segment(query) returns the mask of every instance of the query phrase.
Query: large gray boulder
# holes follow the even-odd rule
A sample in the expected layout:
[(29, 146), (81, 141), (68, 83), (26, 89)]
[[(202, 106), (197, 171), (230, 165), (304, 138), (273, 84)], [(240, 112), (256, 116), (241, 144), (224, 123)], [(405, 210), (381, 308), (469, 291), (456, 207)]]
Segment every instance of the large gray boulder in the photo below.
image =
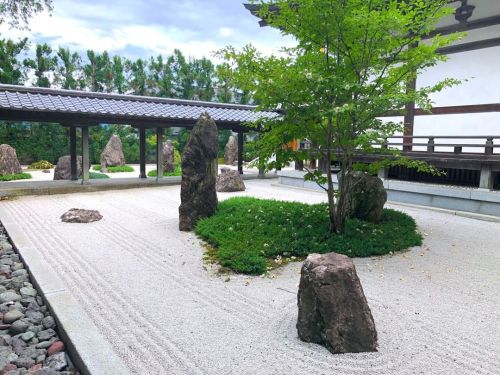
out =
[(164, 171), (167, 172), (174, 172), (175, 168), (174, 159), (174, 146), (171, 140), (167, 140), (164, 145), (163, 148)]
[(309, 255), (302, 266), (298, 297), (298, 318), (297, 327), (299, 338), (304, 341), (320, 344), (324, 346), (333, 353), (347, 353), (370, 352), (376, 351), (377, 343), (377, 334), (374, 321), (353, 263), (349, 257), (334, 253)]
[(16, 150), (8, 144), (0, 144), (0, 175), (4, 175), (17, 174), (22, 173), (22, 169), (20, 164), (17, 158)]
[(114, 133), (110, 138), (105, 148), (101, 154), (100, 160), (101, 166), (101, 171), (105, 173), (107, 172), (107, 167), (112, 166), (121, 166), (125, 165), (125, 158), (123, 152), (122, 144), (121, 140), (119, 136)]
[[(66, 155), (59, 158), (56, 166), (54, 170), (54, 180), (71, 180), (71, 159), (70, 155)], [(82, 156), (77, 156), (77, 176), (80, 177), (82, 176)]]
[(182, 231), (189, 231), (193, 229), (199, 219), (208, 217), (214, 214), (217, 207), (217, 196), (215, 187), (216, 183), (217, 167), (218, 135), (217, 126), (207, 113), (203, 113), (200, 117), (191, 132), (190, 137), (183, 151), (182, 160), (181, 203), (179, 209), (179, 229)]
[(362, 220), (377, 223), (382, 220), (384, 206), (387, 200), (387, 193), (384, 187), (382, 180), (376, 176), (373, 176), (365, 172), (354, 171), (350, 173), (349, 177), (351, 186), (351, 197), (349, 209), (349, 216)]
[(232, 170), (228, 168), (221, 168), (221, 174), (217, 177), (216, 188), (216, 192), (230, 192), (245, 191), (246, 188), (242, 178), (238, 171)]
[(238, 158), (238, 145), (236, 137), (232, 134), (229, 138), (227, 143), (225, 147), (224, 158), (224, 163), (227, 165), (233, 165), (237, 162)]

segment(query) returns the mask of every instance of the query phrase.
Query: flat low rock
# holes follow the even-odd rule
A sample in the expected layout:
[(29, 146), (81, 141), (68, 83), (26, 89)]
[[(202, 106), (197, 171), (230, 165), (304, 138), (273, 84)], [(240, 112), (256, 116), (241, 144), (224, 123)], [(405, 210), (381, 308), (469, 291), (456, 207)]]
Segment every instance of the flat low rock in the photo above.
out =
[(334, 253), (309, 255), (302, 266), (298, 297), (298, 307), (299, 311), (297, 326), (299, 338), (304, 341), (320, 344), (324, 346), (333, 353), (347, 353), (372, 352), (377, 350), (377, 334), (374, 321), (353, 262), (349, 257)]
[(232, 192), (245, 191), (246, 188), (242, 178), (238, 171), (222, 168), (221, 170), (221, 174), (218, 175), (216, 185), (216, 192)]
[(102, 215), (96, 210), (90, 210), (84, 209), (72, 208), (61, 216), (61, 221), (69, 223), (88, 223), (98, 221), (102, 219)]

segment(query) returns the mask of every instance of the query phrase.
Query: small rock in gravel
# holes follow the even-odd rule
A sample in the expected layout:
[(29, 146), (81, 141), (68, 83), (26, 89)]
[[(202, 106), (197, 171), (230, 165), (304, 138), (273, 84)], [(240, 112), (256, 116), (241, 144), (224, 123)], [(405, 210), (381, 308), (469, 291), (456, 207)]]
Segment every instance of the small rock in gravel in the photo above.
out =
[[(29, 308), (31, 303), (36, 303), (34, 298), (27, 296), (29, 297), (24, 297), (20, 300), (20, 304), (25, 307)], [(33, 310), (35, 309), (30, 309)]]
[(16, 320), (20, 319), (25, 316), (24, 315), (21, 311), (17, 310), (11, 310), (4, 314), (4, 315), (3, 319), (4, 323), (9, 324), (15, 322)]
[(21, 300), (21, 296), (14, 292), (8, 291), (0, 294), (0, 303), (4, 303), (12, 301), (19, 301)]
[(56, 332), (52, 329), (47, 329), (39, 332), (37, 335), (37, 337), (41, 340), (39, 341), (44, 341), (48, 340), (56, 335)]
[(37, 311), (27, 311), (26, 313), (26, 317), (28, 321), (32, 322), (34, 324), (40, 324), (44, 318), (44, 316), (41, 312)]
[(25, 341), (26, 342), (32, 339), (33, 337), (34, 339), (35, 334), (34, 332), (28, 331), (23, 334), (22, 333), (21, 339)]
[(9, 324), (0, 324), (0, 330), (6, 330), (10, 329), (11, 325)]
[(23, 340), (17, 337), (13, 337), (11, 341), (11, 345), (15, 353), (19, 355), (24, 351), (27, 345)]
[(37, 295), (37, 291), (33, 287), (25, 286), (20, 289), (21, 296), (24, 297), (34, 297)]
[(11, 332), (14, 334), (18, 334), (23, 333), (27, 330), (30, 325), (29, 323), (22, 320), (17, 320), (11, 325), (10, 329), (10, 333)]
[(35, 348), (40, 349), (46, 349), (50, 347), (56, 340), (57, 339), (53, 338), (47, 341), (43, 341), (37, 344), (36, 344)]
[(60, 217), (63, 222), (70, 223), (89, 223), (101, 220), (103, 216), (96, 210), (92, 210), (72, 208)]
[(43, 363), (45, 360), (47, 356), (43, 354), (42, 354), (38, 356), (37, 355), (36, 362), (37, 363)]
[(50, 316), (45, 317), (42, 321), (42, 325), (46, 328), (54, 328), (56, 324), (55, 325), (55, 321), (53, 317), (49, 315)]
[(47, 358), (45, 362), (45, 365), (55, 370), (60, 371), (64, 369), (67, 365), (66, 357), (64, 352), (60, 352), (53, 355)]
[(34, 373), (42, 369), (42, 364), (38, 363), (40, 364), (37, 364), (31, 367), (29, 370), (30, 373)]
[(11, 244), (10, 243), (6, 241), (2, 241), (0, 244), (0, 249), (5, 252), (11, 251), (13, 249)]
[(8, 257), (4, 258), (1, 258), (0, 261), (0, 265), (7, 265), (9, 266), (13, 265), (14, 262)]
[(26, 269), (19, 269), (12, 272), (11, 276), (14, 277), (28, 275), (28, 273)]
[(42, 368), (42, 369), (32, 374), (35, 375), (60, 375), (61, 373), (57, 371), (50, 368)]
[(28, 369), (34, 365), (35, 365), (35, 360), (29, 357), (21, 357), (14, 361), (14, 364), (18, 367), (20, 367)]
[(30, 325), (27, 330), (32, 332), (36, 334), (37, 334), (41, 331), (43, 330), (43, 326), (39, 325)]
[(11, 267), (11, 268), (13, 271), (23, 269), (24, 267), (23, 263), (19, 262), (15, 262)]
[(6, 365), (5, 365), (2, 370), (2, 374), (9, 374), (13, 371), (17, 369), (17, 366), (11, 363)]
[(43, 304), (43, 300), (41, 296), (37, 296), (36, 299), (37, 304), (40, 306), (44, 305)]
[(64, 350), (64, 345), (62, 341), (56, 341), (47, 349), (47, 353), (49, 357), (50, 356), (60, 352)]

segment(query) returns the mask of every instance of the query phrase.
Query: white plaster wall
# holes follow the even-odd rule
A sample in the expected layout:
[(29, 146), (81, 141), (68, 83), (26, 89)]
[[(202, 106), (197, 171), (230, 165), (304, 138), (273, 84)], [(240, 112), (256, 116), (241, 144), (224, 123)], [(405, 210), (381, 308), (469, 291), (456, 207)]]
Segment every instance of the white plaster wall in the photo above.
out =
[[(500, 47), (489, 48), (453, 54), (449, 55), (448, 60), (421, 73), (417, 80), (417, 87), (429, 86), (447, 77), (468, 80), (459, 85), (445, 90), (432, 96), (434, 106), (447, 106), (477, 104), (500, 103)], [(414, 135), (487, 135), (500, 136), (500, 113), (482, 113), (478, 114), (418, 116), (415, 119)], [(456, 44), (491, 38), (500, 37), (500, 27), (497, 26), (469, 32), (465, 38)], [(463, 143), (482, 143), (482, 140), (464, 140)], [(449, 141), (440, 140), (441, 143), (453, 143), (453, 139)], [(483, 151), (476, 149), (464, 149), (464, 151)], [(500, 149), (496, 149), (495, 153), (500, 153)]]

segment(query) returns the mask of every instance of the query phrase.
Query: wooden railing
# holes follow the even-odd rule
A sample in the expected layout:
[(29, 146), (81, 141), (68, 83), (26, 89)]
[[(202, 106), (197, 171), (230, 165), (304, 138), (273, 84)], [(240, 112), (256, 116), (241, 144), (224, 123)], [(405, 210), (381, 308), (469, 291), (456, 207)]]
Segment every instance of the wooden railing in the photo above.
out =
[[(432, 135), (430, 136), (394, 136), (382, 143), (374, 144), (383, 148), (394, 147), (398, 148), (399, 146), (404, 151), (415, 152), (440, 153), (450, 153), (450, 148), (453, 149), (452, 153), (457, 154), (467, 153), (468, 154), (474, 154), (495, 155), (495, 149), (500, 148), (500, 136), (471, 136), (467, 135), (461, 136), (440, 136)], [(482, 150), (482, 152), (478, 152), (473, 150), (468, 150), (468, 152), (464, 152), (464, 148), (478, 148)], [(414, 147), (425, 147), (426, 151), (420, 150), (415, 150)], [(463, 140), (472, 140), (477, 142), (471, 143), (463, 142)], [(401, 142), (391, 141), (394, 139), (401, 139)], [(459, 140), (459, 142), (450, 142), (450, 140)], [(427, 140), (427, 142), (419, 142), (419, 140)], [(437, 142), (437, 140), (443, 140), (446, 142)], [(443, 148), (447, 148), (449, 150), (443, 150)], [(480, 139), (484, 142), (479, 143)]]

